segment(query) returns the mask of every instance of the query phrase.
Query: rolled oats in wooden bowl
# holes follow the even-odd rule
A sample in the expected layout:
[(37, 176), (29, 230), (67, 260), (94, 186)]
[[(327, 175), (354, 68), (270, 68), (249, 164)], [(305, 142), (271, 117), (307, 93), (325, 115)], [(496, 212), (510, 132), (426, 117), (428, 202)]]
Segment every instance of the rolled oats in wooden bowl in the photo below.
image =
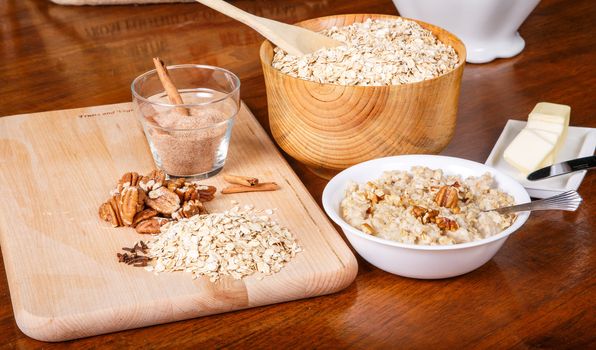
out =
[(274, 48), (273, 67), (290, 76), (319, 83), (349, 86), (375, 86), (408, 84), (435, 78), (454, 69), (458, 63), (458, 55), (454, 48), (441, 42), (432, 32), (414, 21), (397, 17), (389, 19), (374, 19), (368, 18), (363, 22), (357, 22), (341, 27), (334, 26), (324, 30), (320, 33), (347, 44), (339, 47), (321, 49), (313, 53), (302, 56), (295, 56), (288, 54), (278, 47)]
[(270, 125), (273, 137), (283, 150), (319, 175), (328, 178), (350, 166), (370, 159), (389, 155), (413, 153), (438, 153), (448, 144), (454, 132), (461, 79), (466, 53), (460, 40), (443, 29), (423, 22), (405, 19), (396, 16), (360, 14), (322, 17), (298, 23), (298, 25), (327, 34), (338, 40), (346, 42), (345, 46), (323, 50), (301, 57), (288, 55), (267, 41), (262, 44), (260, 54), (267, 90)]

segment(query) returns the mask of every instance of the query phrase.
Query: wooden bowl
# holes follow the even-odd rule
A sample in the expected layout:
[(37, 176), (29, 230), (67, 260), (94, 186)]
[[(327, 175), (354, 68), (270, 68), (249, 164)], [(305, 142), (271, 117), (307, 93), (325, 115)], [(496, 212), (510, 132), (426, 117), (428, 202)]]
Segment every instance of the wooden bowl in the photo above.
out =
[[(431, 31), (444, 43), (452, 46), (460, 58), (454, 70), (436, 78), (415, 83), (389, 86), (345, 86), (312, 82), (289, 76), (272, 67), (273, 47), (269, 41), (264, 41), (260, 48), (260, 55), (266, 86), (270, 126), (274, 139), (284, 151), (322, 177), (330, 178), (343, 169), (364, 161), (385, 156), (405, 154), (436, 154), (443, 150), (452, 138), (455, 129), (459, 94), (466, 53), (463, 43), (452, 34), (440, 28), (420, 21), (415, 21), (423, 27)], [(343, 26), (369, 19), (394, 19), (398, 16), (366, 14), (354, 14), (322, 17), (301, 22), (296, 24), (315, 31), (319, 31), (333, 26)]]

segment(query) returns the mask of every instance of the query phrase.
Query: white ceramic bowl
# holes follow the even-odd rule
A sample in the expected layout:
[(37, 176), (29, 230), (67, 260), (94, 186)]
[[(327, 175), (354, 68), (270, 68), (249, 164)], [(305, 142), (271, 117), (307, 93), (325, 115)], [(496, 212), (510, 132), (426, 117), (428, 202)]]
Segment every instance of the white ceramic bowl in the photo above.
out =
[(443, 170), (445, 174), (461, 175), (462, 177), (479, 176), (487, 172), (491, 173), (501, 190), (513, 196), (516, 203), (530, 202), (530, 197), (524, 188), (512, 178), (484, 164), (458, 158), (432, 155), (405, 155), (377, 159), (361, 163), (344, 170), (330, 180), (323, 192), (322, 200), (324, 209), (331, 219), (340, 226), (353, 247), (368, 262), (381, 269), (391, 273), (407, 277), (426, 279), (434, 279), (451, 277), (467, 273), (483, 265), (493, 257), (509, 236), (523, 225), (529, 216), (529, 212), (520, 212), (511, 227), (498, 234), (478, 241), (446, 246), (430, 246), (399, 243), (366, 234), (350, 225), (341, 217), (340, 206), (348, 181), (352, 180), (361, 183), (379, 178), (384, 171), (397, 170), (410, 170), (412, 166), (423, 166)]
[(464, 42), (467, 52), (467, 63), (483, 63), (491, 61), (497, 58), (505, 58), (515, 56), (523, 50), (525, 43), (517, 31), (526, 18), (537, 5), (540, 0), (393, 0), (393, 1), (401, 16), (417, 19), (442, 27), (458, 36)]

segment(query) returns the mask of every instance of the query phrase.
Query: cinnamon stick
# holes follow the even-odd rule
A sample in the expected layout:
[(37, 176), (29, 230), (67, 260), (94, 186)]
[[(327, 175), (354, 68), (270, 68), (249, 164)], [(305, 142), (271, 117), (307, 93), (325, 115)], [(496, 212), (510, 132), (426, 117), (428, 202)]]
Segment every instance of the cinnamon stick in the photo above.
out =
[(230, 182), (228, 183), (246, 186), (250, 186), (249, 187), (257, 185), (260, 181), (256, 178), (237, 175), (225, 174), (223, 177), (225, 181)]
[[(176, 87), (173, 83), (170, 77), (166, 65), (160, 58), (156, 57), (153, 60), (158, 76), (162, 84), (170, 102), (172, 104), (180, 105), (184, 103)], [(176, 109), (180, 114), (185, 116), (189, 116), (190, 114), (188, 109), (184, 107), (176, 107)]]
[(276, 183), (272, 182), (266, 183), (260, 183), (253, 186), (235, 185), (229, 186), (221, 190), (221, 194), (229, 194), (249, 192), (272, 191), (279, 189), (279, 187)]

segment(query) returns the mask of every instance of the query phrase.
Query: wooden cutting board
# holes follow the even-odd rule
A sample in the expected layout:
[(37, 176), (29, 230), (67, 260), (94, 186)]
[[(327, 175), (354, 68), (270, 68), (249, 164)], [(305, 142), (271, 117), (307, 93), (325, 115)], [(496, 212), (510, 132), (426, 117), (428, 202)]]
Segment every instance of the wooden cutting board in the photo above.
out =
[[(48, 112), (0, 118), (0, 240), (16, 321), (20, 329), (31, 338), (47, 341), (59, 341), (168, 322), (332, 293), (343, 289), (353, 281), (357, 272), (357, 264), (354, 256), (248, 109), (243, 105), (234, 128), (228, 159), (223, 172), (255, 176), (265, 181), (276, 181), (281, 187), (279, 191), (228, 195), (217, 194), (215, 201), (207, 203), (211, 213), (230, 208), (232, 200), (264, 209), (277, 208), (273, 217), (293, 232), (304, 250), (278, 273), (260, 280), (253, 276), (240, 280), (225, 279), (213, 284), (206, 278), (192, 279), (190, 274), (183, 272), (155, 274), (117, 262), (115, 254), (123, 247), (148, 238), (129, 228), (114, 228), (98, 219), (97, 211), (120, 176), (127, 171), (147, 172), (155, 167), (140, 125), (133, 115), (130, 103), (95, 107)], [(220, 175), (204, 181), (221, 189), (224, 183)]]

